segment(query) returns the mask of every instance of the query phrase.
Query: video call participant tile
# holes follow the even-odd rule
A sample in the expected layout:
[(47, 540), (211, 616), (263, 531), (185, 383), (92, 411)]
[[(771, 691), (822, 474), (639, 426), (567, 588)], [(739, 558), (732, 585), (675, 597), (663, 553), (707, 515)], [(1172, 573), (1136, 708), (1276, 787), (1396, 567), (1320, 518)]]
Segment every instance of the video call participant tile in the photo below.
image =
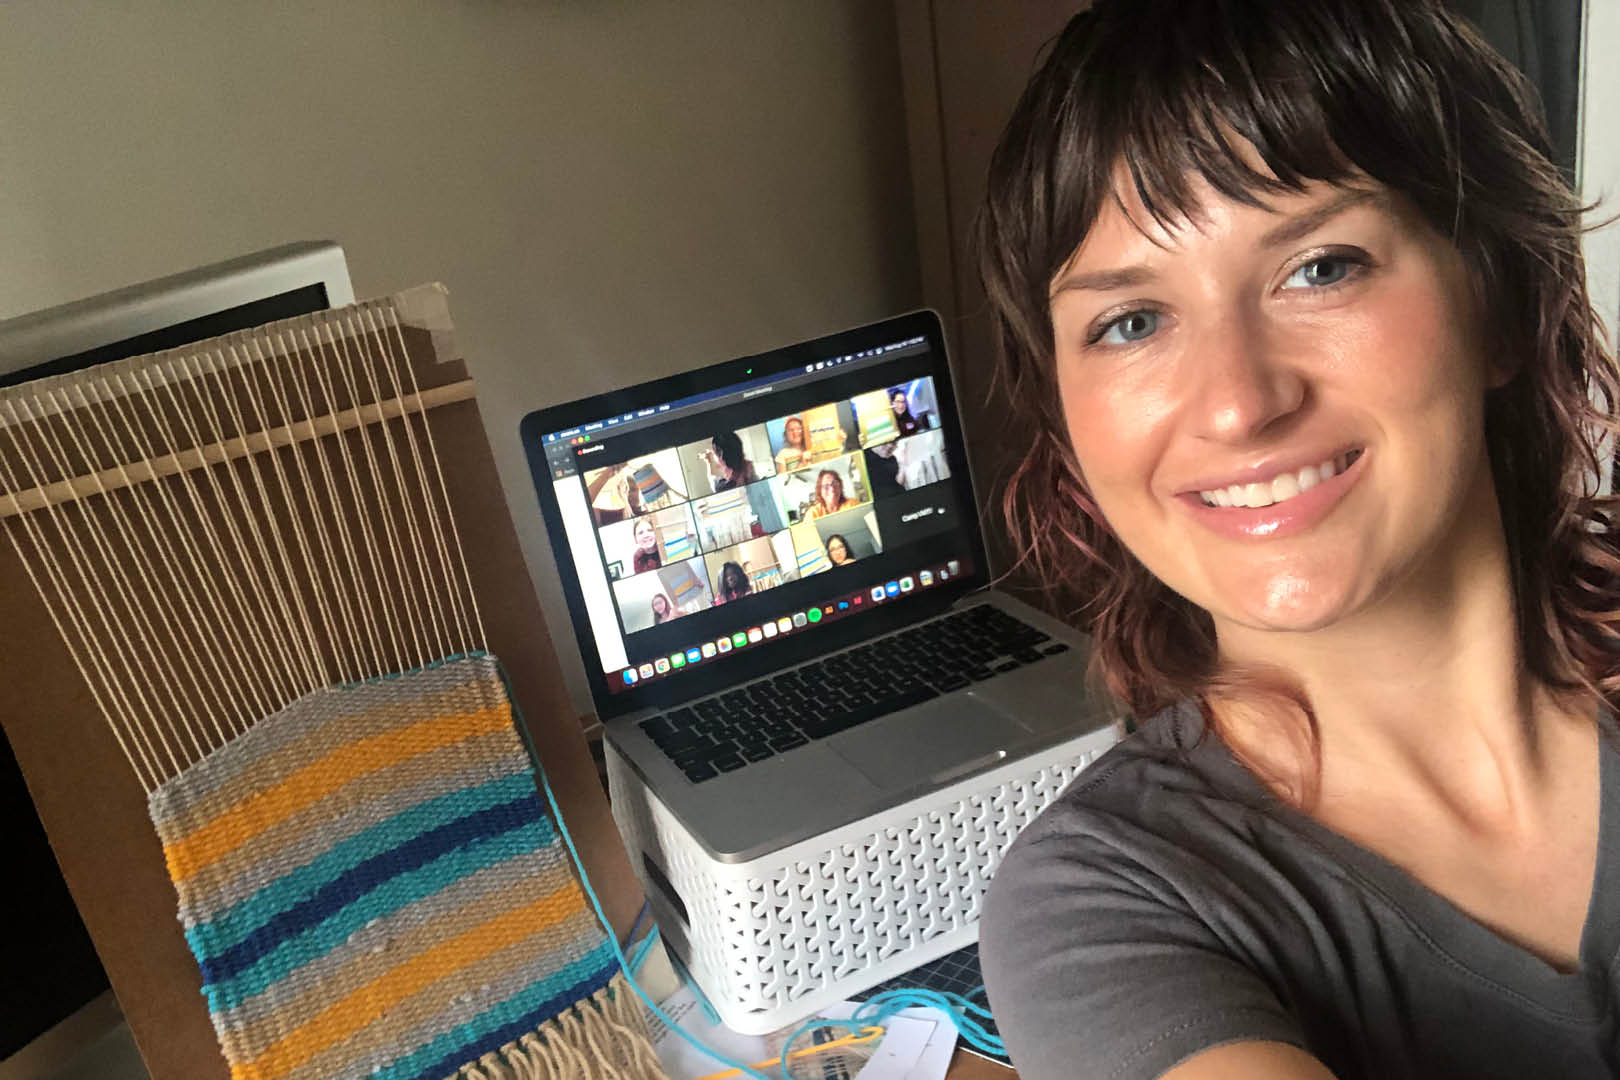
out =
[(794, 547), (789, 533), (785, 530), (772, 536), (752, 539), (738, 545), (705, 555), (704, 559), (713, 588), (716, 606), (774, 588), (798, 577)]
[(689, 559), (700, 552), (690, 504), (683, 504), (611, 524), (598, 530), (609, 580), (617, 580)]
[(859, 451), (788, 474), (779, 474), (772, 482), (786, 522), (791, 525), (824, 517), (871, 502), (872, 492), (867, 476), (862, 452)]
[(890, 387), (886, 392), (899, 437), (904, 438), (924, 431), (940, 429), (940, 423), (934, 385), (932, 377), (924, 377)]
[(778, 474), (792, 471), (860, 449), (853, 407), (849, 400), (814, 407), (767, 422), (765, 426), (775, 468)]
[(688, 489), (676, 450), (672, 448), (633, 458), (626, 462), (586, 471), (583, 475), (587, 498), (598, 526), (604, 526), (641, 514), (670, 507), (688, 500)]
[(742, 488), (723, 492), (696, 500), (693, 505), (699, 541), (704, 551), (711, 551), (758, 537), (771, 535), (782, 530), (786, 524), (769, 480), (762, 480)]
[(721, 431), (710, 437), (679, 447), (677, 453), (692, 498), (738, 489), (771, 476), (776, 472), (771, 446), (763, 423), (740, 429)]
[(864, 451), (866, 471), (869, 477), (874, 498), (883, 499), (949, 479), (950, 473), (943, 431), (931, 430), (892, 442), (876, 446)]
[(614, 582), (612, 587), (626, 634), (632, 634), (711, 607), (713, 597), (702, 558), (698, 557)]
[(791, 531), (800, 577), (831, 570), (837, 566), (851, 565), (882, 552), (882, 545), (876, 509), (871, 506), (863, 506), (793, 526)]

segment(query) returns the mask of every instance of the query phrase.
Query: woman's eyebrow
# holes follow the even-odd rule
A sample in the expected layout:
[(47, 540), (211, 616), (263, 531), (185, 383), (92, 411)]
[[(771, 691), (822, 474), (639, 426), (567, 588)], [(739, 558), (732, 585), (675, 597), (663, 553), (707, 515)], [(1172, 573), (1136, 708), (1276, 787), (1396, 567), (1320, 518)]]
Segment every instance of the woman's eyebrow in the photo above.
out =
[(1068, 274), (1059, 279), (1052, 288), (1049, 296), (1054, 297), (1064, 291), (1079, 289), (1103, 291), (1135, 287), (1151, 282), (1157, 278), (1157, 272), (1144, 263), (1121, 268)]
[(1365, 188), (1351, 188), (1344, 190), (1336, 197), (1321, 205), (1301, 213), (1267, 231), (1261, 238), (1261, 247), (1274, 247), (1297, 241), (1349, 209), (1379, 199), (1379, 193)]
[[(1302, 212), (1270, 229), (1261, 237), (1260, 246), (1269, 248), (1297, 241), (1351, 208), (1380, 200), (1380, 193), (1366, 188), (1347, 188), (1327, 202)], [(1105, 291), (1138, 287), (1156, 280), (1159, 275), (1155, 269), (1145, 264), (1135, 264), (1131, 266), (1063, 275), (1054, 283), (1049, 294), (1051, 300), (1064, 291), (1075, 290)]]

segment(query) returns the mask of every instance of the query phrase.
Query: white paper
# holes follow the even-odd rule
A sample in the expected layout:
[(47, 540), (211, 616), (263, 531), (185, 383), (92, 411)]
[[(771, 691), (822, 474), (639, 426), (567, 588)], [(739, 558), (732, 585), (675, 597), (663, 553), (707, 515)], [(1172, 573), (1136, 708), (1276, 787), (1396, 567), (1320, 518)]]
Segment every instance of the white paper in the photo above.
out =
[[(895, 1071), (900, 1065), (899, 1059), (880, 1067), (877, 1056), (858, 1074), (857, 1080), (943, 1080), (953, 1057), (957, 1039), (955, 1027), (943, 1013), (935, 1009), (918, 1007), (903, 1010), (885, 1022), (893, 1034), (897, 1023), (905, 1024), (908, 1032), (920, 1032), (924, 1040), (914, 1056), (909, 1053), (909, 1035), (906, 1064), (903, 1070)], [(861, 1003), (845, 1002), (825, 1010), (823, 1015), (836, 1018), (846, 1018), (852, 1016)], [(896, 1060), (900, 1047), (896, 1045)]]
[[(710, 1047), (736, 1062), (750, 1063), (771, 1058), (766, 1037), (741, 1035), (721, 1025), (711, 1023), (691, 986), (683, 985), (660, 1004), (663, 1011), (685, 1031), (706, 1046)], [(714, 1057), (699, 1050), (654, 1017), (650, 1017), (652, 1042), (667, 1075), (673, 1080), (692, 1080), (725, 1070), (728, 1066)]]

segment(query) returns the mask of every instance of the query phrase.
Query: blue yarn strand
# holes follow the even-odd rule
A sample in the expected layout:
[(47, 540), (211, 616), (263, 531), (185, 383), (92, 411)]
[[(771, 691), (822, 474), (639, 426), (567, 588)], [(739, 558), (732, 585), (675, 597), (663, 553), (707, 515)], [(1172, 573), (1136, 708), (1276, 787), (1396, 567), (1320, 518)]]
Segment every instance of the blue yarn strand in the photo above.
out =
[(663, 1011), (634, 977), (617, 935), (585, 870), (584, 864), (562, 814), (537, 751), (530, 741), (526, 725), (506, 671), (499, 659), (492, 656), (504, 684), (520, 736), (528, 750), (560, 833), (569, 851), (584, 891), (613, 948), (628, 985), (648, 1009), (672, 1031), (696, 1049), (728, 1068), (734, 1069), (756, 1080), (772, 1080), (769, 1076), (748, 1064), (735, 1061), (705, 1044), (689, 1033)]
[(876, 995), (864, 1003), (847, 1019), (811, 1018), (796, 1028), (783, 1045), (780, 1070), (783, 1080), (791, 1080), (789, 1054), (795, 1043), (810, 1031), (828, 1027), (855, 1033), (873, 1026), (884, 1027), (887, 1021), (908, 1009), (921, 1007), (934, 1009), (944, 1014), (953, 1025), (959, 1038), (973, 1048), (1005, 1057), (1005, 1049), (999, 1037), (991, 1034), (972, 1017), (977, 1014), (989, 1019), (990, 1013), (969, 999), (984, 993), (982, 984), (965, 995), (919, 988), (896, 989)]
[[(964, 995), (920, 988), (902, 988), (878, 994), (862, 1004), (849, 1019), (811, 1018), (796, 1028), (783, 1045), (780, 1072), (783, 1080), (790, 1080), (788, 1055), (793, 1044), (807, 1032), (822, 1027), (854, 1032), (882, 1023), (906, 1009), (922, 1007), (938, 1010), (953, 1024), (959, 1038), (975, 1049), (1006, 1057), (1004, 1042), (978, 1022), (992, 1017), (990, 1011), (972, 1000), (985, 995), (982, 983)], [(520, 737), (531, 757), (558, 830), (569, 851), (583, 890), (606, 934), (629, 986), (653, 1015), (694, 1048), (719, 1063), (756, 1080), (775, 1080), (749, 1064), (734, 1061), (690, 1034), (663, 1011), (634, 977), (659, 933), (656, 923), (638, 948), (635, 959), (628, 959), (593, 887), (527, 729), (503, 663), (491, 654), (509, 698)]]

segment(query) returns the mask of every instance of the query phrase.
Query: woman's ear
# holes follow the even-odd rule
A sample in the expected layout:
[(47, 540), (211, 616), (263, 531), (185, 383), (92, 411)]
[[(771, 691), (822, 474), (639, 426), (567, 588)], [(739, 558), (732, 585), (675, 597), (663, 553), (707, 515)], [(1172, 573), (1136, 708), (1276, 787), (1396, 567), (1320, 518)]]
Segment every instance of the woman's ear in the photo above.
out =
[(1523, 365), (1521, 361), (1509, 357), (1507, 350), (1502, 350), (1487, 358), (1486, 386), (1487, 390), (1497, 390), (1507, 385), (1517, 376)]
[(1523, 369), (1528, 349), (1534, 346), (1519, 341), (1519, 335), (1503, 332), (1498, 327), (1498, 321), (1490, 315), (1489, 310), (1481, 307), (1482, 317), (1473, 322), (1480, 330), (1476, 348), (1484, 366), (1485, 387), (1488, 392), (1503, 388), (1513, 381)]
[(1473, 346), (1484, 365), (1485, 386), (1488, 391), (1500, 389), (1512, 381), (1521, 372), (1526, 354), (1515, 334), (1503, 332), (1498, 315), (1493, 309), (1484, 274), (1454, 249), (1453, 254), (1464, 277), (1470, 326), (1476, 327)]

